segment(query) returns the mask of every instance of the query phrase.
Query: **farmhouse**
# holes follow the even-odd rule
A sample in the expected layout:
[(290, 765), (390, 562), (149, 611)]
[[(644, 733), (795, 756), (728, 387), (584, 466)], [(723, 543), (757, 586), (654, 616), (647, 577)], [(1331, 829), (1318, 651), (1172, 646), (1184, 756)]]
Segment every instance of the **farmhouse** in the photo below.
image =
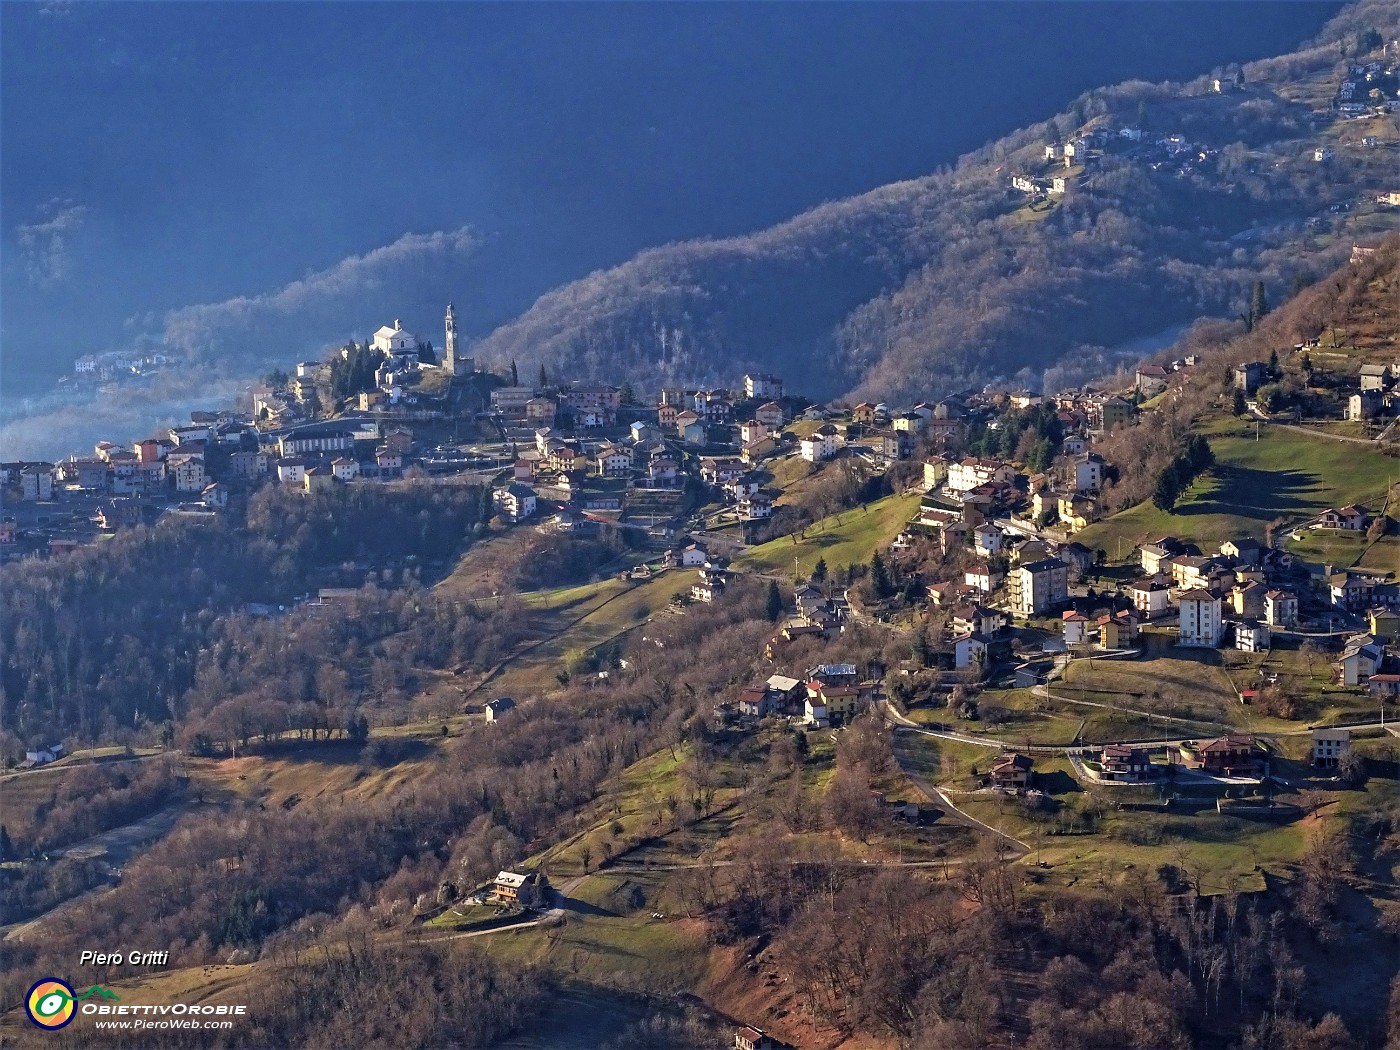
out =
[(992, 786), (1003, 789), (1023, 789), (1028, 786), (1033, 775), (1033, 762), (1029, 756), (1018, 753), (1003, 754), (993, 762), (989, 774)]
[(515, 708), (515, 701), (510, 697), (499, 697), (485, 703), (485, 720), (490, 724), (498, 721)]
[(1343, 754), (1350, 748), (1351, 730), (1347, 728), (1327, 727), (1319, 727), (1311, 730), (1312, 752), (1312, 763), (1321, 768), (1334, 768), (1338, 765)]
[(1151, 763), (1149, 755), (1146, 749), (1128, 747), (1123, 745), (1108, 745), (1103, 748), (1100, 758), (1103, 779), (1119, 782), (1139, 782), (1151, 775)]
[(514, 872), (502, 869), (497, 875), (492, 886), (491, 896), (498, 902), (510, 904), (517, 904), (527, 907), (533, 906), (537, 899), (541, 888), (537, 872)]

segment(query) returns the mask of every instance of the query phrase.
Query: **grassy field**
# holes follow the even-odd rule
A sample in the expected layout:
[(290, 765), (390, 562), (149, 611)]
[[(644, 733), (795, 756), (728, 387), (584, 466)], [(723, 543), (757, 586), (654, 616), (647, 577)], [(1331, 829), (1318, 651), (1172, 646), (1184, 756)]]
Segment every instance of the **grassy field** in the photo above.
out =
[(1391, 535), (1382, 538), (1367, 549), (1356, 564), (1363, 568), (1400, 574), (1400, 536)]
[(808, 528), (805, 535), (783, 537), (751, 548), (734, 560), (735, 569), (783, 574), (790, 571), (796, 557), (799, 574), (807, 575), (819, 559), (824, 558), (829, 568), (868, 562), (876, 549), (888, 544), (899, 533), (918, 506), (920, 492), (911, 492), (887, 497), (866, 506), (846, 511), (818, 522)]
[(1221, 654), (1217, 650), (1175, 649), (1163, 636), (1143, 635), (1147, 657), (1134, 660), (1079, 660), (1069, 663), (1062, 678), (1050, 686), (1055, 694), (1096, 703), (1107, 703), (1179, 718), (1199, 718), (1216, 721), (1229, 717), (1238, 706), (1238, 690), (1223, 665)]
[[(565, 975), (616, 988), (672, 994), (695, 986), (705, 976), (707, 951), (703, 924), (697, 920), (657, 920), (646, 909), (622, 914), (594, 906), (569, 912), (558, 926), (526, 929), (476, 939), (473, 943), (504, 962), (548, 964)], [(593, 876), (589, 882), (606, 880), (606, 876)], [(587, 882), (578, 892), (590, 894)]]
[(1368, 447), (1264, 425), (1256, 442), (1251, 426), (1226, 417), (1201, 428), (1211, 442), (1218, 464), (1190, 488), (1170, 515), (1145, 502), (1091, 526), (1075, 537), (1087, 546), (1106, 550), (1112, 561), (1131, 559), (1134, 546), (1168, 533), (1201, 544), (1203, 549), (1214, 549), (1222, 540), (1246, 534), (1261, 538), (1268, 523), (1276, 518), (1303, 519), (1330, 507), (1358, 501), (1375, 503), (1384, 496), (1387, 478), (1400, 473), (1396, 462)]
[(545, 612), (537, 620), (538, 639), (511, 659), (487, 683), (490, 692), (509, 695), (534, 692), (556, 686), (555, 677), (573, 654), (583, 653), (614, 640), (666, 609), (674, 593), (688, 590), (696, 575), (692, 570), (670, 570), (642, 583), (612, 579), (557, 591), (535, 592), (527, 600)]
[(1295, 533), (1301, 538), (1294, 540), (1292, 532), (1284, 544), (1285, 548), (1297, 557), (1310, 562), (1329, 564), (1335, 567), (1346, 567), (1355, 564), (1367, 548), (1368, 542), (1364, 533), (1346, 532), (1338, 530), (1321, 530), (1309, 529)]
[(531, 921), (533, 914), (518, 909), (510, 909), (492, 904), (469, 905), (461, 904), (450, 908), (425, 923), (426, 927), (437, 929), (448, 929), (457, 931), (482, 930), (507, 925), (520, 921)]
[(406, 739), (400, 742), (398, 760), (387, 767), (366, 767), (360, 760), (364, 746), (345, 741), (297, 744), (290, 742), (273, 751), (235, 758), (221, 759), (186, 758), (185, 763), (194, 793), (206, 803), (236, 801), (290, 808), (308, 799), (334, 795), (352, 800), (376, 798), (429, 772), (437, 751), (438, 735), (422, 740)]
[[(1267, 734), (1292, 732), (1306, 725), (1336, 723), (1372, 710), (1372, 702), (1359, 691), (1335, 684), (1328, 657), (1315, 655), (1310, 662), (1306, 652), (1291, 642), (1262, 653), (1177, 648), (1166, 635), (1145, 635), (1145, 657), (1134, 660), (1074, 661), (1051, 687), (1058, 696), (1113, 705), (1179, 718), (1193, 718), (1222, 723), (1246, 732)], [(1057, 712), (1082, 714), (1086, 720), (1082, 732), (1085, 740), (1149, 739), (1163, 732), (1163, 723), (1113, 712), (1078, 709), (1072, 705), (1054, 705)], [(1256, 687), (1267, 677), (1276, 679), (1283, 692), (1296, 699), (1296, 712), (1291, 720), (1274, 717), (1239, 702), (1239, 692)], [(1182, 734), (1183, 727), (1167, 725), (1173, 736)], [(1033, 739), (1033, 743), (1058, 743), (1062, 741)]]
[(1157, 880), (1159, 871), (1169, 866), (1180, 869), (1207, 894), (1264, 888), (1263, 872), (1291, 873), (1307, 846), (1309, 825), (1317, 820), (1295, 812), (1292, 821), (1217, 814), (1212, 800), (1184, 805), (1179, 812), (1118, 811), (1112, 801), (1155, 798), (1156, 788), (1087, 792), (1075, 787), (1062, 760), (1036, 761), (1036, 776), (1051, 799), (1050, 807), (1034, 815), (1017, 799), (987, 795), (963, 796), (956, 800), (968, 813), (1032, 846), (1029, 861), (1050, 866), (1040, 880), (1053, 886), (1094, 888), (1137, 879)]

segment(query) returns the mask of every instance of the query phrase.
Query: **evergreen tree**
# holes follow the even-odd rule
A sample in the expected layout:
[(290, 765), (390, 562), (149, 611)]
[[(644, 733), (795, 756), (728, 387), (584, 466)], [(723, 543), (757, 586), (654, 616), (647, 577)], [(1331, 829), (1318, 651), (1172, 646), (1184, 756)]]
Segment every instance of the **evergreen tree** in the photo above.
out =
[(777, 622), (783, 612), (783, 604), (780, 592), (776, 581), (769, 580), (765, 604), (765, 615), (770, 622)]
[(1187, 447), (1187, 454), (1192, 476), (1199, 474), (1213, 465), (1214, 461), (1213, 451), (1207, 439), (1200, 434), (1192, 434), (1188, 440)]
[(619, 392), (620, 403), (628, 405), (635, 404), (636, 400), (635, 393), (632, 386), (629, 381), (624, 381)]
[(870, 567), (872, 590), (874, 597), (879, 600), (887, 599), (893, 592), (893, 588), (889, 574), (884, 562), (877, 550), (872, 556)]
[(1020, 428), (1004, 418), (1002, 427), (1000, 431), (995, 454), (1000, 458), (1007, 459), (1013, 455), (1019, 442)]
[(1156, 508), (1168, 513), (1172, 513), (1181, 490), (1180, 482), (1174, 461), (1160, 472), (1157, 478), (1152, 497), (1152, 502)]
[(1041, 472), (1047, 469), (1053, 461), (1054, 455), (1054, 448), (1047, 439), (1042, 438), (1031, 449), (1027, 456), (1027, 468), (1034, 472)]
[(539, 368), (538, 381), (538, 386), (542, 392), (547, 387), (548, 381), (546, 369), (543, 363), (541, 363)]
[(929, 667), (931, 652), (926, 625), (921, 619), (914, 633), (911, 645), (911, 654), (921, 667)]
[(1281, 370), (1277, 350), (1272, 350), (1270, 356), (1268, 364), (1268, 371), (1271, 379), (1278, 380), (1281, 376)]
[(13, 859), (14, 855), (14, 847), (8, 829), (4, 825), (0, 825), (0, 862), (7, 862)]
[(815, 583), (822, 583), (827, 579), (828, 573), (828, 567), (824, 559), (819, 557), (818, 561), (811, 572), (811, 580)]
[(350, 740), (357, 743), (362, 743), (369, 738), (369, 724), (367, 718), (362, 714), (351, 713), (347, 718), (346, 729), (347, 735)]
[(1251, 310), (1255, 317), (1257, 323), (1265, 317), (1269, 311), (1264, 282), (1261, 280), (1254, 283), (1251, 299)]
[(1238, 416), (1244, 415), (1247, 410), (1246, 400), (1243, 391), (1236, 389), (1233, 394), (1232, 411), (1233, 415)]
[(513, 359), (511, 363), (511, 386), (519, 386), (519, 375), (516, 361)]

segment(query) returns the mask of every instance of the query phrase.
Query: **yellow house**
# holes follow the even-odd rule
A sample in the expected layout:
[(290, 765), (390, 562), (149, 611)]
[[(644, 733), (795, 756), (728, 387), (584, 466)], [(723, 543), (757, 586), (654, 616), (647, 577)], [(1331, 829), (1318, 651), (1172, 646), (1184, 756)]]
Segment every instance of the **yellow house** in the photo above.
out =
[(1076, 493), (1059, 496), (1058, 507), (1059, 519), (1073, 531), (1081, 530), (1097, 519), (1097, 504), (1093, 499)]
[(304, 489), (307, 493), (320, 492), (335, 486), (337, 479), (332, 469), (328, 467), (317, 467), (306, 471), (303, 476)]
[(1047, 488), (1042, 488), (1033, 493), (1031, 497), (1031, 508), (1033, 517), (1038, 519), (1052, 510), (1058, 511), (1059, 495)]
[(923, 469), (924, 476), (923, 486), (926, 491), (930, 491), (939, 487), (946, 479), (948, 475), (948, 467), (947, 460), (941, 456), (934, 456), (925, 461)]
[(1370, 633), (1378, 639), (1386, 639), (1392, 641), (1400, 640), (1400, 613), (1382, 608), (1375, 608), (1368, 615)]
[(814, 703), (826, 705), (827, 716), (833, 724), (846, 724), (856, 714), (860, 693), (859, 688), (855, 685), (835, 685), (816, 680), (808, 681), (806, 688), (808, 696)]

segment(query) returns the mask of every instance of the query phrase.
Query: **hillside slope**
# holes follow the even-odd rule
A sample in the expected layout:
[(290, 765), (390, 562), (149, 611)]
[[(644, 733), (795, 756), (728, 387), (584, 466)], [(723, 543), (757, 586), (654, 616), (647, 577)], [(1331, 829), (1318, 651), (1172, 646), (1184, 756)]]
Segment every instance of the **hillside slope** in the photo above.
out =
[[(1105, 550), (1111, 562), (1136, 561), (1135, 546), (1169, 533), (1212, 549), (1223, 540), (1247, 534), (1263, 540), (1271, 529), (1307, 520), (1327, 508), (1357, 502), (1380, 512), (1396, 497), (1386, 494), (1396, 476), (1400, 443), (1381, 421), (1369, 430), (1341, 420), (1344, 399), (1359, 387), (1358, 372), (1363, 364), (1391, 364), (1400, 353), (1400, 316), (1396, 309), (1400, 280), (1400, 234), (1384, 237), (1373, 256), (1345, 265), (1299, 293), (1246, 333), (1238, 323), (1202, 322), (1163, 356), (1195, 355), (1199, 364), (1158, 408), (1097, 446), (1111, 462), (1130, 465), (1106, 491), (1106, 505), (1120, 511), (1076, 534), (1079, 542)], [(1282, 545), (1304, 559), (1347, 566), (1360, 560), (1388, 570), (1396, 568), (1396, 538), (1317, 535), (1303, 529), (1301, 540), (1287, 539)], [(1183, 493), (1170, 513), (1153, 505), (1150, 490), (1185, 428), (1208, 438), (1216, 462)], [(1270, 414), (1234, 414), (1232, 392), (1225, 378), (1236, 361), (1268, 361), (1276, 353), (1281, 371), (1275, 387), (1283, 404)]]
[[(1330, 108), (1360, 27), (1375, 27), (1389, 40), (1400, 26), (1396, 5), (1367, 1), (1344, 10), (1314, 47), (1244, 68), (1245, 88), (1213, 94), (1208, 77), (1186, 85), (1131, 83), (1088, 93), (1057, 117), (986, 146), (950, 169), (819, 207), (782, 224), (747, 236), (670, 244), (556, 290), (478, 344), (477, 358), (490, 365), (551, 363), (554, 372), (647, 382), (725, 380), (747, 367), (801, 376), (804, 392), (890, 397), (943, 390), (1003, 376), (1039, 384), (1041, 370), (1072, 358), (1063, 379), (1103, 370), (1106, 348), (1181, 324), (1202, 313), (1237, 313), (1261, 273), (1278, 300), (1297, 277), (1324, 273), (1343, 259), (1353, 240), (1397, 227), (1394, 210), (1377, 210), (1373, 197), (1394, 183), (1396, 116), (1339, 122)], [(1087, 168), (1046, 160), (1044, 146), (1099, 127), (1113, 135)], [(1067, 192), (1034, 209), (1010, 185), (1011, 174), (1069, 177)], [(1179, 133), (1193, 148), (1168, 150), (1155, 141)], [(1117, 134), (1123, 127), (1143, 127), (1144, 141), (1137, 144)], [(1311, 151), (1322, 144), (1336, 149), (1332, 160), (1317, 164)], [(1381, 147), (1362, 146), (1362, 136), (1375, 136)]]

